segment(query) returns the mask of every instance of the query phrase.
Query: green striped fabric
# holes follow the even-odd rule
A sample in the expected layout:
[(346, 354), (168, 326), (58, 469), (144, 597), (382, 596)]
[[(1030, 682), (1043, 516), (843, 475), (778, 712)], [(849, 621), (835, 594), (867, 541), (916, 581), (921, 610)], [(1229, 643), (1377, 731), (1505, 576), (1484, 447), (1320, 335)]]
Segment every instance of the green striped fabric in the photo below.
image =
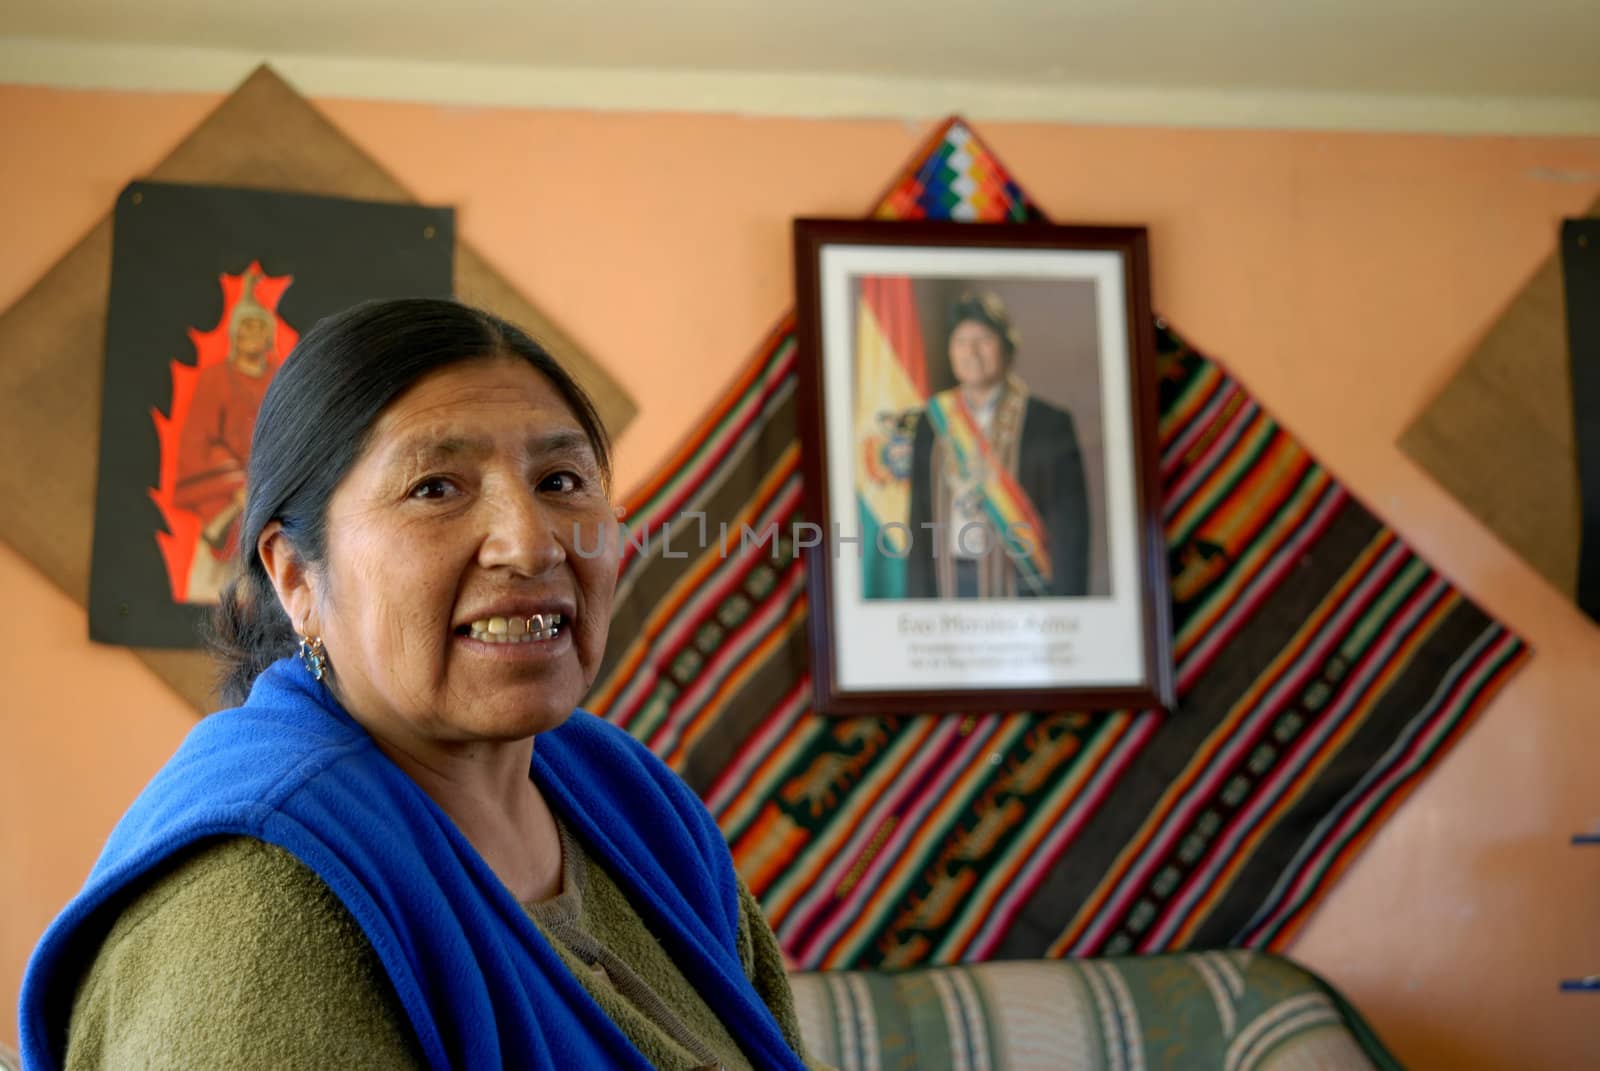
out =
[(1358, 1015), (1331, 987), (1308, 971), (1277, 955), (1232, 950), (1110, 959), (1011, 961), (912, 970), (896, 973), (865, 971), (811, 972), (790, 976), (803, 1033), (812, 1057), (846, 1071), (1138, 1071), (1160, 1069), (1239, 1071), (1352, 1071), (1400, 1067)]

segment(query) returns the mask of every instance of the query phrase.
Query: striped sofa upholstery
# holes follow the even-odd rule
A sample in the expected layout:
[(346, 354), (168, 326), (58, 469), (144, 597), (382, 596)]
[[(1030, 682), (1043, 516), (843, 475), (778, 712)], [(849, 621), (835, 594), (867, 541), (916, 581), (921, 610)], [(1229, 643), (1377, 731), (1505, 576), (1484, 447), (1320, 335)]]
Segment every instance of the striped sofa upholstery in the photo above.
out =
[(1399, 1068), (1370, 1029), (1330, 985), (1282, 957), (1243, 950), (1104, 959), (1005, 961), (884, 973), (868, 971), (807, 972), (791, 975), (804, 1037), (813, 1056), (844, 1071), (1139, 1071), (1146, 1069), (1245, 1071), (1334, 1071)]

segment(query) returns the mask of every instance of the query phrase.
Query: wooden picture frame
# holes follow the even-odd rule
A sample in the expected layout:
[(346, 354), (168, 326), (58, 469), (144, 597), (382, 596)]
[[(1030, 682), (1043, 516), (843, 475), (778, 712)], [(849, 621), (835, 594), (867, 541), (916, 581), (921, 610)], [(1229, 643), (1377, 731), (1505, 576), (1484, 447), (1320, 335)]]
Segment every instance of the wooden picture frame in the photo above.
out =
[(1170, 708), (1174, 705), (1167, 564), (1160, 506), (1156, 371), (1146, 232), (1144, 228), (801, 219), (794, 222), (799, 390), (806, 512), (813, 537), (803, 541), (809, 575), (811, 662), (816, 710), (829, 714)]

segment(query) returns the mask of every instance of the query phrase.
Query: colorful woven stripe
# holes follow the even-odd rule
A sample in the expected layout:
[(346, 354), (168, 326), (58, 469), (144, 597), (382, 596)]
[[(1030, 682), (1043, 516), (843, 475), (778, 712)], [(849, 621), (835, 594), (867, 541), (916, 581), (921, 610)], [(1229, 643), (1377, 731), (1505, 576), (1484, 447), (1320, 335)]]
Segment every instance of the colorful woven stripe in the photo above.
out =
[(1054, 570), (1047, 548), (1036, 536), (1046, 530), (1032, 502), (1017, 480), (995, 455), (995, 451), (959, 393), (944, 392), (929, 399), (926, 413), (940, 439), (946, 444), (963, 474), (982, 472), (981, 489), (984, 513), (994, 530), (1008, 541), (1007, 553), (1036, 591), (1047, 591)]
[[(630, 537), (607, 659), (589, 705), (646, 741), (703, 794), (792, 959), (803, 967), (863, 967), (1239, 945), (1282, 948), (1359, 848), (1526, 656), (1522, 643), (1464, 599), (1359, 504), (1223, 370), (1158, 320), (1161, 466), (1173, 593), (1179, 708), (1172, 716), (1139, 711), (826, 719), (811, 713), (804, 569), (790, 526), (802, 518), (792, 322), (786, 318), (698, 429), (630, 503)], [(969, 129), (948, 123), (878, 207), (882, 218), (1039, 219), (1039, 214)]]
[(898, 220), (955, 220), (965, 222), (1014, 222), (1043, 219), (1000, 163), (964, 124), (954, 120), (948, 122), (891, 188), (873, 213), (876, 218)]

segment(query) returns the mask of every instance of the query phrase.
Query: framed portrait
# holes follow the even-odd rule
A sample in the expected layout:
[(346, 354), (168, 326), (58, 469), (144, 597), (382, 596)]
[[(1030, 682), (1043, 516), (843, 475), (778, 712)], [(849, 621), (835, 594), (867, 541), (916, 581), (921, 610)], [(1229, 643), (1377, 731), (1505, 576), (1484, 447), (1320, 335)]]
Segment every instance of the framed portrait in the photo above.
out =
[(1163, 708), (1173, 706), (1169, 598), (1159, 499), (1155, 363), (1146, 233), (1143, 228), (800, 219), (795, 223), (800, 415), (809, 539), (796, 539), (807, 555), (815, 707), (830, 714)]

